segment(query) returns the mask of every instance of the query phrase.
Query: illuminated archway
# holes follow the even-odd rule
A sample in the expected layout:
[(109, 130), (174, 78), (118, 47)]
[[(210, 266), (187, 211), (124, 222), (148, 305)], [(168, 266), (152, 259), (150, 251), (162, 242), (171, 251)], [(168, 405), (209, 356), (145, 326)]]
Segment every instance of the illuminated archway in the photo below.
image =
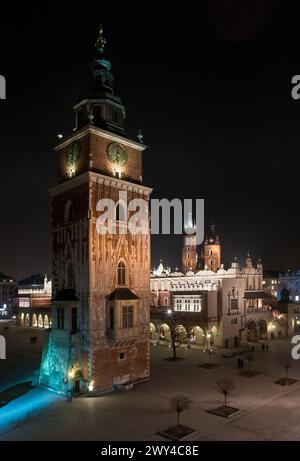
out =
[(32, 319), (32, 325), (33, 327), (37, 327), (38, 323), (37, 321), (37, 317), (36, 314), (33, 314)]
[(149, 328), (149, 336), (151, 340), (155, 340), (157, 337), (157, 333), (155, 325), (152, 323), (150, 323)]
[(25, 322), (24, 323), (25, 315), (22, 311), (21, 315), (20, 320), (21, 325), (23, 326)]
[(190, 332), (191, 336), (191, 342), (195, 344), (202, 345), (206, 344), (205, 343), (205, 337), (203, 329), (199, 326), (196, 326), (192, 327)]
[(259, 331), (259, 339), (263, 340), (267, 339), (267, 321), (264, 319), (260, 319), (258, 323)]
[(44, 328), (49, 328), (50, 324), (49, 326), (49, 319), (47, 313), (44, 317)]
[(188, 336), (186, 328), (182, 325), (178, 325), (176, 329), (176, 332), (178, 336), (179, 341), (183, 342), (187, 341), (187, 338)]
[(43, 323), (43, 319), (41, 314), (39, 314), (38, 319), (38, 326), (41, 328), (43, 328), (44, 324)]
[(25, 325), (28, 326), (30, 325), (30, 317), (28, 312), (25, 317)]
[(213, 326), (210, 331), (211, 335), (210, 342), (212, 344), (214, 344), (216, 336), (217, 336), (218, 331), (216, 326)]
[(170, 333), (170, 329), (168, 325), (166, 324), (161, 324), (158, 329), (159, 337), (159, 339), (164, 340), (170, 341), (171, 337)]
[(256, 320), (250, 320), (247, 325), (247, 340), (251, 342), (256, 342), (257, 340), (257, 325), (255, 321)]

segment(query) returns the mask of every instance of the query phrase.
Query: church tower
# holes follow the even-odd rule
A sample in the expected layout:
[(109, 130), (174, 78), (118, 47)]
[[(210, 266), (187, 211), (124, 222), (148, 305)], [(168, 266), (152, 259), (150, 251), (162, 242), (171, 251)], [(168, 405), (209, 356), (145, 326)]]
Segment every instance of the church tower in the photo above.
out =
[[(52, 328), (43, 353), (40, 377), (40, 383), (62, 393), (71, 389), (75, 392), (100, 392), (128, 382), (136, 382), (149, 377), (150, 251), (150, 234), (147, 223), (147, 233), (129, 233), (126, 221), (132, 214), (128, 209), (128, 203), (133, 199), (143, 199), (148, 211), (149, 197), (152, 190), (142, 184), (142, 153), (145, 149), (145, 145), (126, 136), (124, 124), (126, 113), (120, 99), (114, 92), (111, 65), (104, 53), (106, 43), (101, 26), (96, 44), (97, 56), (91, 66), (91, 78), (87, 92), (74, 107), (75, 117), (75, 128), (56, 148), (58, 159), (58, 184), (51, 190), (53, 278)], [(102, 210), (98, 202), (103, 199), (112, 199), (115, 204), (116, 232), (99, 233), (98, 220)]]
[(189, 271), (195, 271), (197, 267), (198, 257), (197, 249), (196, 232), (196, 226), (193, 221), (191, 212), (189, 213), (186, 220), (184, 227), (185, 234), (184, 235), (184, 244), (182, 250), (182, 269), (183, 273), (187, 273)]
[(209, 232), (204, 242), (204, 267), (211, 271), (216, 272), (221, 266), (221, 246), (219, 238), (216, 232), (214, 223), (212, 222)]

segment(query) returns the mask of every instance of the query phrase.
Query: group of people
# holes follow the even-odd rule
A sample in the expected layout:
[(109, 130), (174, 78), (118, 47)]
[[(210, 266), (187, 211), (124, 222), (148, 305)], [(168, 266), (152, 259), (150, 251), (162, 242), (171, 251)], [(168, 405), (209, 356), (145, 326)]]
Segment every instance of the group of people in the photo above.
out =
[(265, 350), (268, 351), (269, 350), (269, 346), (264, 344), (264, 342), (261, 346), (262, 351), (264, 352)]

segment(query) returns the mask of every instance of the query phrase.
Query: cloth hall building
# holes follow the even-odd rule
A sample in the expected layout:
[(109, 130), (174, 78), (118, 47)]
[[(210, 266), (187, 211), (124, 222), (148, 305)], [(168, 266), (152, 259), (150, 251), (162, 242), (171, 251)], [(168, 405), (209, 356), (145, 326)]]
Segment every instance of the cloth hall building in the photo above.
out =
[(152, 340), (162, 339), (166, 340), (170, 339), (170, 331), (168, 323), (168, 312), (174, 311), (183, 333), (195, 344), (206, 345), (209, 337), (209, 343), (217, 346), (230, 347), (253, 341), (275, 338), (284, 334), (284, 327), (273, 314), (269, 301), (270, 295), (263, 288), (263, 267), (260, 260), (254, 265), (248, 252), (245, 262), (241, 267), (235, 258), (228, 270), (221, 263), (221, 243), (215, 231), (215, 227), (212, 223), (209, 233), (204, 242), (202, 251), (198, 257), (198, 249), (192, 235), (185, 236), (182, 252), (182, 271), (172, 271), (161, 263), (158, 268), (153, 270), (151, 276), (151, 315), (150, 334)]

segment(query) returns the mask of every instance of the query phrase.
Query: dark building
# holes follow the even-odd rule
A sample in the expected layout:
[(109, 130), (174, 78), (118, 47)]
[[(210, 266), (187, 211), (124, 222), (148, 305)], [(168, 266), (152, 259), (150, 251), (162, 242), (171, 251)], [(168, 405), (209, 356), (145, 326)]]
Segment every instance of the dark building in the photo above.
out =
[(0, 318), (2, 317), (6, 318), (12, 316), (12, 307), (13, 299), (16, 295), (17, 289), (17, 282), (13, 277), (0, 273)]

